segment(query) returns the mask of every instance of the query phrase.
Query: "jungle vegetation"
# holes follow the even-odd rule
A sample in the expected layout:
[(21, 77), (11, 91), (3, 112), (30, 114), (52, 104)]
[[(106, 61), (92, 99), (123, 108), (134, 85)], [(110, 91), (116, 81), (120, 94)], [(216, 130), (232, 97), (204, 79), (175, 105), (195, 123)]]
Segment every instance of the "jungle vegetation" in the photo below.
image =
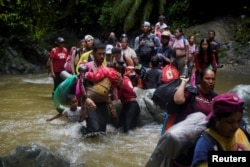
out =
[(246, 41), (250, 41), (250, 17), (249, 1), (247, 0), (230, 1), (222, 0), (219, 2), (216, 0), (203, 1), (199, 0), (0, 0), (0, 29), (1, 27), (0, 36), (9, 38), (15, 36), (26, 38), (33, 40), (39, 40), (49, 33), (57, 31), (66, 28), (78, 33), (91, 32), (93, 33), (114, 31), (118, 33), (128, 33), (138, 30), (142, 21), (147, 20), (152, 23), (156, 23), (159, 15), (165, 15), (167, 24), (172, 28), (179, 27), (187, 27), (191, 25), (200, 24), (216, 17), (228, 15), (243, 17), (245, 21), (238, 25), (236, 31), (237, 38)]

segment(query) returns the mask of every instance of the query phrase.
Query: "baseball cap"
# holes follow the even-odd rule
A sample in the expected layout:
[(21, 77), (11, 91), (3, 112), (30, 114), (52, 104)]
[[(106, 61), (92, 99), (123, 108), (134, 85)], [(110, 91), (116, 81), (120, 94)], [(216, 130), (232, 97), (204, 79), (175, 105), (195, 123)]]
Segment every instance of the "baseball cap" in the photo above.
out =
[(93, 41), (94, 37), (91, 35), (85, 35), (84, 39), (87, 40), (92, 39)]
[(215, 115), (222, 113), (232, 113), (242, 111), (244, 110), (244, 102), (237, 94), (233, 93), (222, 93), (214, 98), (212, 102), (212, 112), (205, 118), (208, 120), (209, 120)]
[(143, 26), (149, 26), (150, 28), (150, 22), (146, 21), (144, 21), (143, 24)]
[(162, 36), (170, 36), (170, 32), (166, 31), (163, 31), (161, 35)]
[(58, 37), (55, 42), (56, 44), (65, 42), (64, 38), (62, 37)]
[(107, 44), (106, 47), (106, 54), (111, 54), (112, 52), (113, 45)]

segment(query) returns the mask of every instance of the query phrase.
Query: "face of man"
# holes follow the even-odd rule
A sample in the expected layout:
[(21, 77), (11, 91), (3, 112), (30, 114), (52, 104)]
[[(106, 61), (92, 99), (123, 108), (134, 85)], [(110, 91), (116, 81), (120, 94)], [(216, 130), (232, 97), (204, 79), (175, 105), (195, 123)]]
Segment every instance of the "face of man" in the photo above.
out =
[(215, 37), (215, 36), (214, 32), (209, 32), (208, 35), (209, 40), (213, 40)]
[(163, 45), (167, 45), (169, 42), (170, 37), (168, 36), (161, 36), (161, 42)]
[(86, 47), (88, 48), (92, 48), (93, 47), (93, 43), (94, 43), (93, 39), (90, 39), (90, 38), (86, 40)]
[(98, 66), (102, 64), (105, 58), (106, 54), (106, 50), (104, 49), (97, 49), (96, 51), (92, 51), (94, 52), (92, 53), (94, 57), (95, 62)]
[(122, 49), (126, 49), (128, 45), (128, 43), (127, 39), (123, 38), (121, 41), (121, 45)]
[(150, 26), (146, 25), (142, 25), (142, 31), (145, 33), (149, 32), (151, 28)]

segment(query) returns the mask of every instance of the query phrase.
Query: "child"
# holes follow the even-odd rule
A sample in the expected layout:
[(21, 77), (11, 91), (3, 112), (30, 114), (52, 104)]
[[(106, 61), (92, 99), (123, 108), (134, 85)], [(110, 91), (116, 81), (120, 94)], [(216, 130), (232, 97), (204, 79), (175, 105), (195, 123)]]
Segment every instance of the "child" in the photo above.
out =
[(136, 99), (138, 97), (137, 96), (133, 89), (134, 88), (131, 81), (136, 75), (135, 68), (134, 66), (127, 66), (125, 70), (125, 71), (122, 82), (118, 87), (119, 87), (118, 92), (118, 97), (120, 100), (122, 104), (122, 110), (119, 119), (120, 123), (123, 128), (123, 132), (127, 134), (130, 130), (134, 130), (137, 126), (137, 122), (140, 112), (140, 108), (138, 103)]
[(83, 110), (82, 112), (81, 107), (78, 106), (78, 101), (76, 97), (75, 96), (70, 99), (70, 108), (66, 108), (63, 110), (61, 110), (57, 109), (57, 110), (59, 113), (51, 118), (45, 120), (48, 122), (60, 117), (64, 115), (65, 116), (68, 118), (69, 122), (82, 122), (84, 117)]
[(144, 89), (149, 89), (156, 88), (161, 84), (162, 72), (159, 68), (159, 57), (156, 55), (151, 58), (151, 67), (149, 68), (147, 68), (146, 72), (143, 79), (143, 85)]

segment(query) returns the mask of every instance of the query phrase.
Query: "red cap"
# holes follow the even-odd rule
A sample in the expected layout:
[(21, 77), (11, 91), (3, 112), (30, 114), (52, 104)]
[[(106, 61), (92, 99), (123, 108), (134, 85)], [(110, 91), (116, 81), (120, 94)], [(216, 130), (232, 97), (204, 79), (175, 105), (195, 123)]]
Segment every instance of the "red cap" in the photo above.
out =
[(242, 111), (244, 110), (244, 101), (237, 95), (233, 93), (224, 93), (215, 97), (212, 102), (212, 112), (205, 118), (208, 120), (212, 118), (213, 116), (218, 114), (219, 113), (232, 113)]

